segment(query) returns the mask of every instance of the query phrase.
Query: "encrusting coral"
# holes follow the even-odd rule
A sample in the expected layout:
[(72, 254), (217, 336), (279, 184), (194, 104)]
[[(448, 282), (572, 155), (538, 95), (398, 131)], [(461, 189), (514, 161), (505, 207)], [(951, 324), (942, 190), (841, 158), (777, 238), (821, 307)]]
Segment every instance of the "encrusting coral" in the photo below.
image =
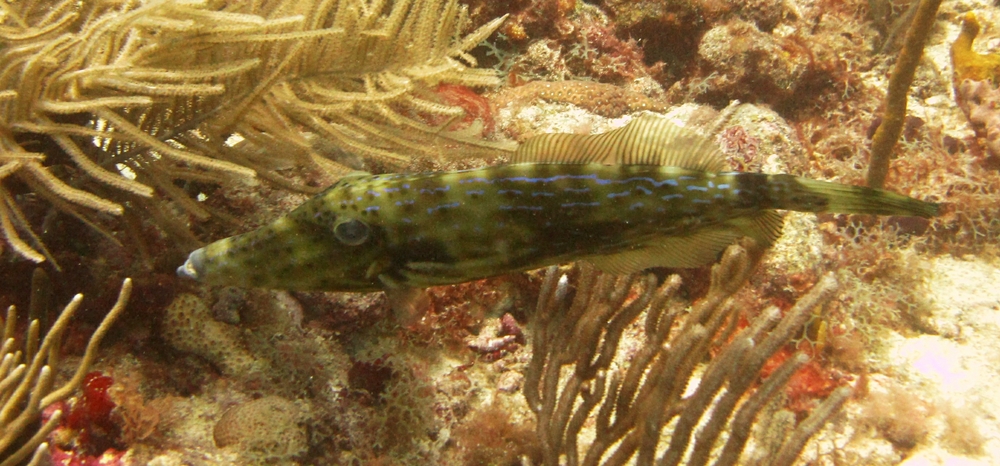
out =
[[(574, 285), (555, 266), (546, 271), (531, 332), (532, 357), (525, 374), (524, 396), (537, 418), (537, 431), (543, 449), (543, 464), (622, 464), (634, 460), (638, 464), (650, 464), (661, 451), (657, 464), (699, 464), (718, 454), (716, 464), (737, 464), (756, 423), (767, 424), (771, 419), (756, 420), (760, 412), (808, 359), (803, 352), (789, 358), (754, 389), (765, 363), (800, 330), (816, 309), (830, 298), (838, 285), (831, 275), (823, 279), (782, 317), (776, 308), (765, 311), (743, 330), (737, 331), (739, 310), (730, 300), (752, 274), (755, 263), (743, 249), (735, 245), (726, 251), (720, 263), (713, 267), (709, 293), (687, 312), (673, 301), (681, 280), (673, 275), (657, 287), (654, 277), (602, 275), (589, 268), (579, 268)], [(853, 393), (850, 387), (841, 387), (813, 409), (809, 416), (786, 431), (773, 432), (768, 438), (757, 438), (753, 456), (769, 458), (768, 464), (791, 465), (807, 442)], [(639, 346), (631, 349), (627, 363), (621, 359), (619, 346), (635, 340), (635, 327), (643, 329)], [(593, 427), (593, 440), (581, 433)]]
[(232, 407), (223, 414), (214, 427), (213, 434), (216, 445), (221, 448), (232, 446), (239, 450), (243, 457), (254, 462), (283, 460), (302, 454), (308, 447), (307, 436), (304, 428), (297, 424), (302, 414), (295, 404), (283, 398), (275, 396), (268, 396)]
[(239, 336), (239, 329), (234, 326), (214, 320), (211, 311), (200, 298), (190, 294), (179, 294), (165, 311), (161, 325), (161, 334), (165, 341), (178, 351), (197, 355), (218, 366), (223, 373), (232, 376), (243, 374), (263, 369), (263, 363), (255, 359), (243, 346)]
[[(316, 146), (302, 128), (345, 149), (393, 167), (406, 164), (412, 155), (447, 153), (446, 144), (467, 151), (496, 149), (496, 145), (449, 130), (450, 122), (465, 115), (464, 108), (437, 99), (434, 89), (440, 82), (468, 86), (491, 86), (499, 83), (494, 71), (474, 69), (475, 61), (467, 52), (500, 25), (500, 17), (467, 34), (468, 14), (455, 0), (434, 0), (420, 3), (343, 0), (328, 2), (267, 1), (255, 2), (185, 1), (90, 2), (38, 0), (0, 6), (0, 180), (15, 177), (58, 209), (113, 237), (94, 212), (120, 216), (130, 204), (148, 208), (159, 223), (179, 223), (166, 231), (180, 232), (189, 243), (197, 241), (159, 202), (167, 198), (198, 221), (207, 219), (213, 212), (193, 200), (175, 181), (218, 183), (260, 176), (288, 188), (316, 190), (281, 176), (275, 167), (321, 167), (337, 175), (350, 170), (325, 148)], [(52, 258), (36, 234), (10, 182), (0, 188), (0, 230), (12, 252), (35, 262)]]
[(97, 355), (97, 349), (106, 333), (128, 304), (133, 282), (127, 278), (123, 283), (117, 301), (90, 338), (83, 357), (71, 379), (58, 388), (54, 388), (53, 372), (59, 360), (59, 346), (73, 316), (83, 300), (83, 295), (77, 294), (64, 309), (40, 341), (40, 325), (37, 319), (30, 322), (25, 334), (22, 352), (16, 349), (15, 331), (16, 311), (12, 305), (8, 310), (6, 322), (0, 319), (4, 332), (0, 364), (0, 466), (13, 466), (30, 457), (32, 465), (43, 464), (48, 452), (47, 435), (59, 425), (64, 413), (56, 410), (36, 432), (25, 440), (24, 436), (39, 420), (43, 409), (71, 395), (80, 385)]

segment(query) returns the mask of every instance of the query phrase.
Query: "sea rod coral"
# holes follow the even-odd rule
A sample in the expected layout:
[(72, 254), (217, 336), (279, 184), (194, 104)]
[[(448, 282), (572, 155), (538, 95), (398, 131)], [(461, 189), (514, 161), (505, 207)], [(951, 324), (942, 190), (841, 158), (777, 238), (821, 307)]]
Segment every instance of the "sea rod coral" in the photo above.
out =
[(8, 309), (6, 320), (0, 319), (0, 325), (4, 328), (3, 345), (0, 349), (0, 443), (0, 466), (13, 466), (31, 456), (31, 464), (41, 464), (48, 450), (46, 436), (59, 425), (64, 413), (57, 411), (29, 438), (23, 438), (39, 420), (43, 409), (69, 396), (79, 387), (96, 355), (101, 341), (119, 315), (123, 312), (131, 295), (132, 280), (125, 279), (115, 304), (92, 335), (87, 345), (84, 355), (71, 379), (58, 388), (53, 388), (55, 368), (59, 361), (58, 348), (73, 316), (83, 300), (83, 294), (77, 294), (65, 307), (40, 342), (40, 325), (37, 319), (31, 321), (25, 333), (23, 344), (24, 350), (17, 350), (15, 336), (16, 309), (12, 306)]
[(885, 105), (883, 120), (873, 136), (871, 150), (872, 154), (867, 177), (867, 186), (874, 188), (883, 188), (888, 171), (891, 153), (902, 131), (906, 113), (908, 91), (934, 23), (941, 0), (920, 0), (918, 8), (906, 36), (905, 43), (891, 75)]
[[(788, 359), (757, 386), (763, 365), (802, 328), (813, 312), (832, 296), (838, 285), (831, 275), (824, 278), (783, 316), (776, 308), (766, 310), (744, 329), (737, 331), (740, 311), (730, 299), (744, 284), (756, 265), (740, 246), (732, 246), (713, 269), (709, 293), (687, 312), (673, 300), (681, 280), (673, 275), (657, 287), (655, 277), (601, 275), (588, 267), (578, 269), (573, 283), (554, 266), (546, 272), (531, 333), (532, 357), (525, 376), (524, 396), (537, 417), (537, 428), (544, 456), (543, 464), (650, 464), (658, 457), (657, 464), (704, 464), (713, 456), (718, 464), (736, 464), (740, 460), (768, 458), (768, 465), (789, 465), (798, 457), (807, 440), (837, 412), (853, 391), (847, 387), (839, 388), (789, 431), (763, 437), (753, 432), (755, 423), (772, 422), (757, 417), (808, 358), (803, 352)], [(745, 445), (753, 435), (756, 448), (744, 454)]]

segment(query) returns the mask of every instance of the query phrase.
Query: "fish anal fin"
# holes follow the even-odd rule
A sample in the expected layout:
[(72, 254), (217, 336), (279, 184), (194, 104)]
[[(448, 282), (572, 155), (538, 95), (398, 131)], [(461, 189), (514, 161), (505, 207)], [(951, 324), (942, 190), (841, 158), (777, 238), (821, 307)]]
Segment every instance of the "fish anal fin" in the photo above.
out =
[(689, 130), (673, 124), (666, 118), (652, 114), (645, 114), (634, 119), (623, 127), (600, 134), (590, 135), (564, 134), (544, 134), (529, 139), (520, 146), (512, 157), (512, 163), (598, 163), (608, 165), (650, 165), (671, 166), (700, 171), (717, 172), (726, 170), (725, 159), (712, 141)]
[(719, 228), (706, 228), (685, 236), (661, 238), (645, 243), (636, 249), (609, 255), (589, 257), (585, 259), (600, 270), (608, 273), (623, 274), (633, 273), (653, 267), (688, 268), (699, 267), (716, 260), (722, 251), (743, 235), (738, 231), (729, 228), (721, 227)]
[(776, 211), (766, 210), (752, 216), (738, 218), (728, 221), (727, 224), (732, 226), (744, 235), (753, 239), (759, 248), (764, 249), (769, 248), (780, 237), (784, 222), (784, 216)]
[(687, 235), (665, 237), (643, 243), (639, 247), (624, 252), (607, 255), (590, 257), (585, 259), (600, 270), (608, 273), (623, 274), (633, 273), (653, 267), (688, 268), (699, 267), (717, 260), (722, 251), (742, 237), (747, 237), (753, 240), (754, 250), (761, 252), (771, 246), (781, 234), (784, 217), (776, 211), (763, 211), (755, 215), (737, 218), (718, 225), (705, 227)]

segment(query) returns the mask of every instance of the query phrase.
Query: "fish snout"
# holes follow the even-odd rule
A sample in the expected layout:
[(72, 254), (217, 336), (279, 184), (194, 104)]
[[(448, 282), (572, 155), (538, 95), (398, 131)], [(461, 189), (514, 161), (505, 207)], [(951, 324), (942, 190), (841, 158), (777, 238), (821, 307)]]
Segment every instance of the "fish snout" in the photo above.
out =
[(185, 278), (192, 279), (197, 281), (203, 276), (205, 257), (205, 253), (204, 248), (200, 248), (190, 253), (184, 264), (177, 268), (177, 276)]

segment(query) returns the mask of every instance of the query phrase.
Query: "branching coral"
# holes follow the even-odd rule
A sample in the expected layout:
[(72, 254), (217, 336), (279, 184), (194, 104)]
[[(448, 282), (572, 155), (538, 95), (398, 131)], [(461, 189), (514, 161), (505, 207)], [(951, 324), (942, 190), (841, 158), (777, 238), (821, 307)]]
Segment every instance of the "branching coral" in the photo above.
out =
[[(404, 165), (411, 155), (436, 155), (447, 146), (496, 148), (487, 143), (447, 130), (451, 121), (464, 115), (463, 108), (440, 101), (433, 90), (440, 82), (483, 87), (499, 83), (492, 70), (474, 70), (475, 60), (467, 53), (501, 24), (499, 18), (464, 36), (468, 14), (455, 0), (397, 1), (342, 0), (329, 2), (266, 1), (262, 2), (181, 1), (89, 2), (37, 0), (0, 5), (0, 180), (14, 176), (59, 209), (99, 228), (93, 212), (121, 215), (126, 204), (150, 206), (149, 198), (167, 198), (196, 219), (205, 220), (212, 212), (190, 199), (174, 180), (210, 182), (258, 175), (288, 187), (296, 185), (274, 171), (275, 159), (291, 160), (291, 166), (319, 166), (339, 174), (348, 171), (307, 136), (308, 130), (341, 148), (392, 165)], [(38, 263), (49, 256), (22, 211), (10, 183), (0, 189), (0, 227), (8, 244), (16, 254)], [(168, 223), (170, 213), (152, 216)], [(234, 144), (233, 135), (245, 143)]]
[(29, 323), (24, 339), (24, 352), (16, 350), (15, 333), (16, 309), (12, 306), (7, 313), (0, 364), (0, 458), (0, 466), (11, 466), (19, 463), (28, 457), (32, 457), (32, 464), (39, 464), (47, 450), (46, 436), (58, 426), (63, 415), (62, 411), (57, 411), (28, 439), (24, 440), (23, 435), (37, 423), (43, 409), (67, 397), (79, 387), (96, 355), (97, 348), (110, 327), (127, 306), (133, 284), (130, 279), (125, 279), (116, 303), (90, 338), (83, 357), (71, 379), (57, 389), (53, 387), (54, 370), (59, 360), (59, 346), (71, 319), (83, 300), (83, 295), (77, 294), (64, 309), (40, 342), (40, 325), (37, 319)]
[[(754, 268), (744, 249), (732, 246), (713, 270), (709, 293), (688, 312), (672, 301), (681, 281), (674, 275), (657, 288), (654, 278), (603, 276), (586, 267), (578, 272), (574, 294), (567, 278), (552, 267), (545, 276), (532, 330), (532, 358), (525, 376), (525, 399), (538, 418), (538, 432), (543, 446), (544, 464), (624, 464), (634, 459), (637, 464), (651, 464), (657, 455), (659, 464), (677, 464), (687, 456), (686, 464), (703, 464), (717, 454), (717, 464), (735, 464), (740, 458), (759, 412), (808, 358), (802, 354), (789, 358), (757, 387), (763, 365), (807, 322), (814, 310), (830, 298), (837, 285), (831, 275), (823, 279), (783, 317), (772, 307), (747, 327), (737, 332), (738, 313), (729, 298), (741, 288)], [(840, 388), (791, 431), (756, 440), (773, 448), (771, 464), (792, 464), (807, 440), (844, 404), (852, 389)], [(619, 353), (630, 341), (640, 341), (625, 361)], [(582, 433), (586, 425), (594, 425), (593, 441)]]

